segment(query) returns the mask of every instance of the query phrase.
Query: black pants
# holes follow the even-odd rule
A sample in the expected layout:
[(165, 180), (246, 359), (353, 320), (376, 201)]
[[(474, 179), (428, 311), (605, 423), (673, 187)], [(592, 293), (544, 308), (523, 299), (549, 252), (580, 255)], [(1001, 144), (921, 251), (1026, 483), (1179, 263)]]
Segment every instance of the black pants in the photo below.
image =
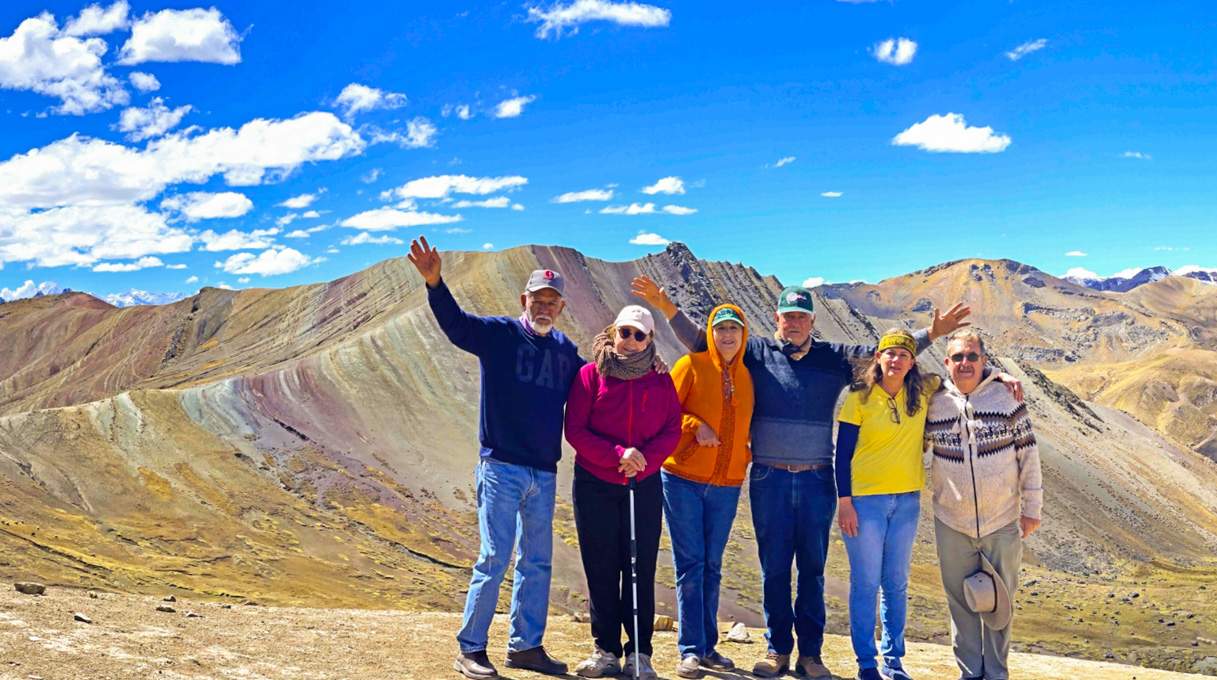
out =
[[(603, 650), (619, 657), (633, 652), (636, 644), (640, 653), (651, 655), (655, 602), (654, 580), (662, 525), (663, 491), (659, 473), (638, 482), (635, 492), (635, 502), (638, 594), (639, 640), (633, 640), (633, 604), (631, 579), (629, 490), (627, 486), (605, 482), (576, 464), (573, 489), (574, 514), (591, 605), (591, 627), (595, 642)], [(620, 637), (623, 626), (630, 641), (623, 649)]]

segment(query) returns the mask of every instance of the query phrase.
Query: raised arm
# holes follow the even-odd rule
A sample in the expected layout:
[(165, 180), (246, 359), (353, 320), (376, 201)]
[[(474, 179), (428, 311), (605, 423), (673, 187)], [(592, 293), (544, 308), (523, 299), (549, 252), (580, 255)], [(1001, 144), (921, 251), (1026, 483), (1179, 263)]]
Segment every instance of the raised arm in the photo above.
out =
[(425, 280), (429, 304), (440, 328), (455, 346), (479, 356), (486, 345), (485, 338), (490, 325), (486, 319), (465, 312), (459, 305), (442, 279), (441, 273), (442, 265), (441, 259), (435, 247), (430, 247), (425, 237), (412, 241), (407, 258), (418, 270)]
[(668, 320), (673, 331), (683, 345), (692, 352), (704, 351), (708, 348), (706, 332), (681, 312), (666, 294), (666, 289), (660, 287), (646, 275), (640, 275), (632, 281), (632, 293), (648, 302), (652, 306), (662, 312)]

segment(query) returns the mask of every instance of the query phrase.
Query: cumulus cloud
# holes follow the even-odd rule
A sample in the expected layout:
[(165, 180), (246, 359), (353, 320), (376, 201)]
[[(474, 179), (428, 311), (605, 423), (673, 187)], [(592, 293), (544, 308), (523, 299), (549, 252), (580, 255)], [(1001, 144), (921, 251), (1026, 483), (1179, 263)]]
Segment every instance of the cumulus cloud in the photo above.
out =
[(34, 212), (6, 209), (0, 203), (0, 264), (7, 262), (29, 262), (42, 267), (91, 265), (102, 259), (133, 259), (148, 255), (185, 252), (190, 250), (194, 238), (185, 231), (167, 224), (163, 215), (150, 212), (140, 205), (69, 205)]
[(503, 191), (512, 191), (527, 184), (528, 179), (522, 176), (474, 177), (463, 175), (443, 175), (416, 179), (386, 192), (381, 196), (387, 200), (395, 196), (401, 199), (442, 199), (452, 193), (482, 195)]
[(354, 236), (343, 238), (339, 245), (347, 246), (365, 244), (389, 244), (400, 245), (405, 242), (401, 239), (387, 235), (376, 237), (370, 236), (372, 235), (365, 231)]
[(483, 244), (482, 248), (486, 250), (492, 249), (494, 247), (493, 243), (488, 242)]
[(663, 207), (663, 212), (675, 215), (690, 215), (699, 211), (697, 209), (674, 205), (667, 205)]
[(568, 192), (551, 199), (551, 202), (558, 203), (568, 203), (588, 201), (604, 201), (611, 200), (614, 196), (614, 191), (610, 189), (592, 189), (590, 190), (575, 192)]
[(299, 217), (299, 213), (288, 213), (276, 219), (277, 226), (282, 227), (289, 225)]
[[(313, 218), (319, 218), (322, 213), (318, 211), (314, 210), (309, 210), (302, 214), (301, 217), (310, 219)], [(324, 212), (328, 212), (328, 210)]]
[(670, 194), (685, 194), (685, 189), (684, 182), (680, 177), (670, 176), (661, 179), (653, 185), (645, 187), (640, 191), (649, 195), (653, 195), (659, 193)]
[(485, 200), (479, 201), (462, 200), (454, 203), (450, 207), (458, 209), (474, 207), (489, 208), (507, 208), (511, 206), (511, 201), (506, 195)]
[(842, 196), (844, 192), (836, 191), (826, 191), (819, 194), (823, 197), (830, 198), (838, 198)]
[(1100, 277), (1094, 272), (1085, 269), (1081, 267), (1070, 268), (1064, 276), (1070, 278), (1089, 279), (1099, 279)]
[(630, 244), (638, 245), (663, 246), (669, 244), (669, 240), (657, 234), (640, 231), (637, 235), (629, 240)]
[(528, 7), (528, 21), (540, 23), (535, 33), (536, 37), (544, 39), (552, 35), (557, 38), (576, 34), (580, 25), (593, 21), (605, 21), (625, 26), (656, 27), (667, 27), (671, 20), (671, 11), (653, 5), (631, 2), (612, 2), (608, 0), (576, 0), (566, 3), (556, 2), (548, 8)]
[(1083, 257), (1087, 256), (1087, 253), (1075, 250), (1075, 251), (1066, 252), (1066, 256), (1075, 257)]
[(22, 285), (15, 289), (10, 289), (6, 287), (0, 289), (0, 301), (9, 302), (19, 299), (23, 299), (33, 297), (40, 295), (57, 295), (63, 293), (64, 289), (55, 282), (48, 281), (37, 284), (32, 280), (28, 280)]
[(912, 61), (917, 49), (917, 42), (902, 37), (897, 39), (889, 39), (876, 44), (871, 51), (873, 55), (879, 62), (895, 65), (906, 65)]
[(1012, 61), (1017, 61), (1029, 54), (1044, 48), (1047, 43), (1047, 39), (1039, 39), (1028, 41), (1005, 53), (1005, 55)]
[(164, 267), (163, 263), (159, 258), (152, 256), (141, 257), (135, 262), (121, 264), (106, 262), (101, 263), (93, 267), (91, 271), (98, 272), (130, 272), (148, 268)]
[(284, 235), (285, 238), (309, 238), (311, 234), (305, 230), (294, 230)]
[(1011, 144), (1011, 138), (1006, 135), (994, 133), (992, 127), (968, 127), (962, 114), (949, 113), (942, 115), (932, 115), (922, 122), (915, 124), (893, 138), (892, 144), (900, 146), (914, 146), (929, 152), (994, 153), (1003, 151)]
[(234, 254), (222, 262), (217, 261), (214, 266), (225, 272), (240, 275), (251, 275), (256, 274), (264, 277), (291, 273), (309, 265), (324, 261), (322, 258), (312, 258), (292, 248), (280, 247), (263, 251), (258, 255), (246, 252)]
[(496, 107), (494, 114), (496, 118), (511, 118), (520, 116), (523, 111), (523, 107), (531, 102), (535, 101), (536, 97), (532, 95), (516, 97), (502, 101)]
[(99, 4), (89, 5), (76, 17), (68, 21), (63, 31), (65, 35), (74, 36), (104, 35), (119, 30), (125, 29), (129, 25), (128, 16), (130, 8), (126, 0), (119, 0), (104, 10)]
[(241, 217), (253, 209), (253, 203), (246, 195), (236, 192), (209, 193), (205, 192), (192, 192), (169, 197), (161, 202), (161, 209), (177, 212), (190, 221), (206, 219)]
[(282, 202), (276, 205), (281, 207), (285, 207), (291, 209), (302, 209), (311, 205), (317, 198), (317, 194), (305, 193), (289, 198)]
[(406, 122), (407, 128), (405, 132), (384, 130), (374, 126), (368, 126), (367, 130), (370, 134), (370, 143), (395, 143), (404, 148), (428, 148), (433, 147), (438, 131), (437, 127), (425, 117), (418, 117)]
[(166, 269), (175, 270), (179, 270), (188, 269), (187, 265), (183, 264), (169, 264), (165, 265)]
[(822, 285), (826, 282), (823, 277), (809, 277), (802, 282), (802, 286), (806, 288), (814, 288), (818, 286)]
[(658, 212), (654, 203), (649, 203), (643, 204), (637, 203), (633, 203), (628, 206), (621, 205), (617, 206), (607, 206), (599, 211), (602, 214), (618, 214), (625, 215), (654, 214)]
[(349, 119), (357, 113), (378, 109), (393, 109), (405, 106), (409, 102), (405, 94), (390, 92), (356, 83), (351, 83), (345, 87), (334, 101), (334, 105), (343, 109), (343, 115)]
[(141, 92), (149, 92), (157, 90), (161, 87), (161, 83), (153, 74), (138, 72), (131, 72), (128, 77), (134, 87)]
[(1140, 152), (1132, 151), (1127, 151), (1120, 155), (1124, 158), (1133, 158), (1143, 160), (1150, 160), (1153, 158), (1148, 154), (1144, 154)]
[(171, 109), (165, 105), (162, 99), (158, 97), (152, 99), (147, 108), (138, 108), (134, 107), (125, 109), (121, 112), (118, 127), (119, 131), (127, 133), (127, 139), (134, 142), (161, 136), (178, 125), (186, 114), (193, 110), (193, 106), (187, 105)]
[(130, 65), (148, 62), (204, 62), (231, 65), (241, 62), (239, 50), (240, 37), (231, 24), (215, 7), (208, 9), (165, 10), (146, 13), (134, 22), (130, 37), (120, 51), (120, 63)]
[(468, 105), (459, 105), (454, 108), (455, 115), (462, 120), (468, 120), (472, 118), (472, 114)]
[(464, 218), (460, 215), (447, 215), (424, 212), (399, 210), (394, 208), (383, 208), (362, 212), (343, 221), (341, 226), (372, 231), (382, 231), (391, 230), (401, 227), (406, 227), (459, 222)]
[(196, 276), (192, 276), (185, 280), (185, 283), (189, 284), (193, 283), (197, 283), (200, 279)]
[(199, 235), (199, 240), (204, 243), (203, 249), (210, 252), (267, 248), (273, 245), (273, 237), (281, 231), (275, 227), (274, 229), (256, 230), (247, 233), (233, 230), (220, 234), (212, 230), (205, 231)]
[(83, 38), (61, 32), (52, 14), (43, 13), (21, 22), (10, 37), (0, 37), (0, 88), (29, 91), (59, 99), (62, 104), (53, 111), (60, 114), (80, 115), (128, 104), (129, 96), (119, 80), (106, 72), (102, 59), (109, 47), (102, 38)]
[(372, 170), (360, 176), (360, 180), (364, 183), (369, 184), (376, 182), (384, 172), (381, 168), (373, 168)]
[(797, 159), (792, 156), (784, 157), (780, 159), (775, 163), (773, 167), (782, 167), (791, 163)]

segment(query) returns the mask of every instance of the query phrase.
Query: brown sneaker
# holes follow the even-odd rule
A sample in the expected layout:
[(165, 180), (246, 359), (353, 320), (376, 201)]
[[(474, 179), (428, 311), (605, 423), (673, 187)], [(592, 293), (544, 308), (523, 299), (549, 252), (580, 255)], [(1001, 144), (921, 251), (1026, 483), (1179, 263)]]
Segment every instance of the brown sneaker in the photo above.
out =
[(823, 665), (821, 657), (817, 656), (799, 656), (796, 662), (796, 674), (813, 679), (829, 679), (833, 677), (831, 672)]
[(764, 658), (755, 664), (752, 671), (754, 675), (761, 677), (774, 677), (783, 674), (789, 670), (790, 654), (779, 654), (770, 650)]
[(490, 680), (498, 677), (497, 671), (490, 662), (485, 650), (458, 654), (454, 663), (455, 670), (471, 680)]
[(567, 664), (554, 659), (547, 654), (541, 645), (531, 649), (507, 653), (506, 666), (510, 668), (529, 670), (547, 675), (565, 675), (568, 670)]
[(700, 659), (694, 655), (690, 655), (682, 658), (676, 669), (677, 676), (684, 678), (698, 678), (701, 676), (700, 665)]

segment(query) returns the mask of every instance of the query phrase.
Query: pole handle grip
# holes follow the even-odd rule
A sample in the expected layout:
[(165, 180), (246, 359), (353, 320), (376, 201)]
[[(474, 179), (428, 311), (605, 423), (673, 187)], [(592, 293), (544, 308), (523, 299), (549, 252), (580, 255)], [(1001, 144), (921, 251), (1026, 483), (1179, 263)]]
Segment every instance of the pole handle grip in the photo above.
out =
[(634, 477), (628, 477), (628, 486), (630, 490), (635, 490), (637, 486), (637, 480), (636, 476)]

